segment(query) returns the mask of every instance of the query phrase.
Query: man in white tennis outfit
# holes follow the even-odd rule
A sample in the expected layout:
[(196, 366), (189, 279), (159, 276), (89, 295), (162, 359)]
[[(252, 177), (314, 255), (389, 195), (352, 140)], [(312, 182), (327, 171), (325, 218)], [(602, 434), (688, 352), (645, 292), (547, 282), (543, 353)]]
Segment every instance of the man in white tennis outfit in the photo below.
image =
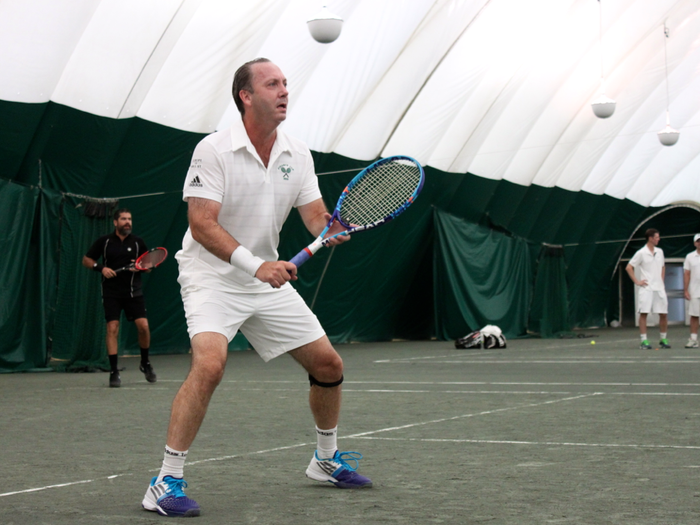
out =
[[(647, 336), (647, 314), (656, 312), (659, 316), (660, 341), (659, 348), (671, 348), (667, 340), (668, 312), (668, 302), (664, 284), (665, 272), (665, 263), (663, 250), (657, 247), (661, 237), (658, 230), (651, 228), (645, 231), (646, 245), (636, 252), (625, 269), (633, 282), (639, 287), (638, 298), (639, 327), (641, 341), (640, 348), (645, 349), (652, 349)], [(635, 269), (639, 270), (639, 280), (635, 274)]]
[(684, 348), (698, 348), (698, 332), (700, 317), (700, 234), (696, 234), (694, 237), (695, 250), (686, 256), (683, 267), (684, 271), (684, 292), (685, 298), (688, 302), (688, 312), (690, 316), (690, 338)]
[[(337, 451), (337, 434), (344, 366), (316, 317), (288, 281), (297, 279), (295, 264), (278, 260), (277, 248), (281, 228), (292, 208), (296, 206), (308, 231), (318, 237), (330, 218), (320, 194), (309, 147), (276, 129), (286, 118), (288, 99), (286, 80), (280, 69), (267, 59), (256, 59), (241, 66), (234, 76), (233, 96), (242, 118), (229, 129), (208, 135), (196, 147), (184, 185), (183, 199), (188, 202), (189, 227), (176, 258), (179, 265), (179, 279), (192, 350), (191, 370), (173, 402), (163, 463), (159, 475), (153, 478), (142, 502), (143, 508), (171, 517), (199, 516), (200, 506), (185, 495), (183, 473), (186, 455), (199, 429), (213, 393), (224, 375), (228, 345), (239, 328), (265, 362), (287, 352), (308, 372), (310, 383), (309, 404), (316, 424), (317, 448), (306, 472), (307, 477), (343, 488), (372, 487), (372, 481), (356, 472), (360, 453)], [(326, 236), (344, 231), (336, 222)], [(338, 236), (330, 245), (346, 242), (349, 236)]]

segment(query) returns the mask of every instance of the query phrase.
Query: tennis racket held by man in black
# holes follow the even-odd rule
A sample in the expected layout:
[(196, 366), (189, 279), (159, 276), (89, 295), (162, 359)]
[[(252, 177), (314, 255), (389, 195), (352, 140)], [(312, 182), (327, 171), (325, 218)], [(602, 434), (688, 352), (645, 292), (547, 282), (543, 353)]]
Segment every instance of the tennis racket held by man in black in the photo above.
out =
[(117, 273), (128, 270), (141, 271), (147, 271), (157, 267), (164, 262), (168, 254), (167, 249), (162, 247), (158, 247), (147, 251), (140, 256), (131, 264), (127, 266), (114, 270)]

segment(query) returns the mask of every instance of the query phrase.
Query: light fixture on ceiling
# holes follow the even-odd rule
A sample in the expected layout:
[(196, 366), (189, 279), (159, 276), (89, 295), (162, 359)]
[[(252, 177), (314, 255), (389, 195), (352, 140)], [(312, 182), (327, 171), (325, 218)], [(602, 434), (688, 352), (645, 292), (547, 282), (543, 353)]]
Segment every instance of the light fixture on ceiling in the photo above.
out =
[(669, 31), (664, 23), (664, 45), (665, 67), (666, 93), (666, 127), (657, 133), (661, 144), (665, 146), (672, 146), (678, 141), (680, 132), (670, 126), (669, 101), (668, 75), (667, 56), (667, 48), (666, 41), (669, 36)]
[(307, 21), (308, 28), (311, 35), (318, 43), (329, 43), (333, 42), (339, 37), (342, 27), (343, 19), (331, 13), (325, 5), (314, 17)]
[(605, 95), (605, 86), (603, 62), (603, 54), (602, 36), (603, 32), (602, 25), (602, 5), (601, 0), (598, 0), (599, 4), (599, 27), (601, 74), (601, 93), (592, 104), (592, 108), (595, 115), (599, 118), (608, 118), (614, 113), (616, 106), (616, 102)]

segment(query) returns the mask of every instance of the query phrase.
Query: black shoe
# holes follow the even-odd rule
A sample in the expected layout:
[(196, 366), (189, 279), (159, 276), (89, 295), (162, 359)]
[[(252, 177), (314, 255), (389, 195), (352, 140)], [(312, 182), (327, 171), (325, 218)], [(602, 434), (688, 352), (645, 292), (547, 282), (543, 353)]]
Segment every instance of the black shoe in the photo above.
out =
[(112, 387), (120, 387), (121, 383), (120, 375), (118, 371), (115, 370), (110, 372), (109, 386)]
[(156, 383), (157, 377), (150, 363), (145, 364), (141, 364), (139, 369), (145, 376), (146, 380), (150, 383)]

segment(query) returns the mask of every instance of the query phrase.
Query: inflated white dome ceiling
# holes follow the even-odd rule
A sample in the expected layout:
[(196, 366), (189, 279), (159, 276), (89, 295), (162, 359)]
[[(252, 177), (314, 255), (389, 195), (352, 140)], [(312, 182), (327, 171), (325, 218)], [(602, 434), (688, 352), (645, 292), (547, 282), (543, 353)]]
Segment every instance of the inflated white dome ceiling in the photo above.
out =
[[(285, 130), (306, 141), (311, 149), (364, 160), (398, 153), (411, 155), (424, 164), (449, 172), (468, 172), (487, 178), (627, 198), (647, 207), (679, 202), (700, 202), (700, 0), (505, 0), (330, 0), (324, 5), (345, 20), (341, 36), (334, 44), (320, 44), (311, 39), (305, 24), (325, 3), (314, 0), (5, 0), (0, 5), (0, 100), (38, 104), (51, 101), (100, 116), (122, 119), (134, 116), (182, 130), (207, 133), (224, 127), (237, 116), (230, 92), (232, 74), (243, 62), (262, 55), (279, 64), (289, 80), (291, 107)], [(593, 116), (590, 104), (600, 92), (601, 52), (599, 25), (602, 7), (602, 47), (606, 94), (618, 102), (615, 114), (604, 121)], [(667, 47), (671, 125), (682, 133), (674, 147), (663, 147), (655, 134), (665, 126), (667, 105), (664, 43)]]

